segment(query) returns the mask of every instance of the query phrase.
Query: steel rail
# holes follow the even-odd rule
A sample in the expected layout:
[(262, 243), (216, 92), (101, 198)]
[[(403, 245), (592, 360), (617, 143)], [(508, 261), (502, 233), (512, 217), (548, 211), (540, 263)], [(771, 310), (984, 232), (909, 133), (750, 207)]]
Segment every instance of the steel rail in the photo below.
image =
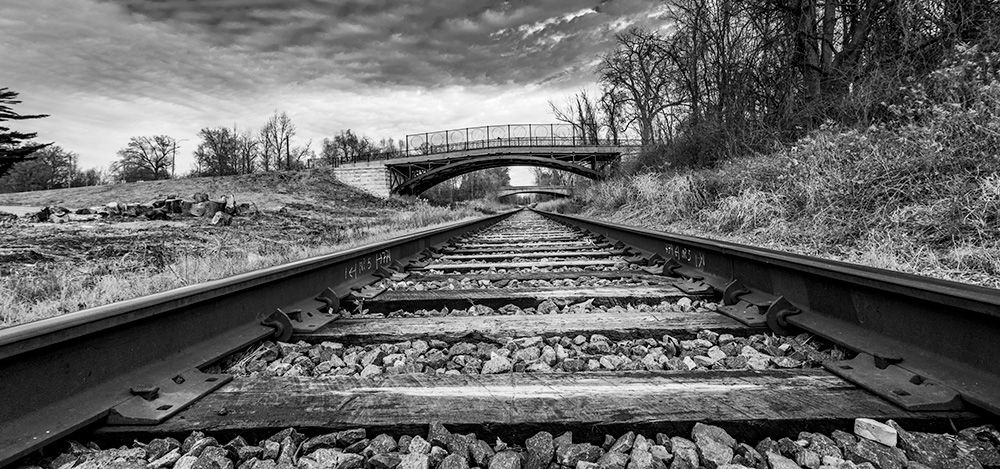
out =
[[(515, 212), (511, 211), (425, 230), (389, 240), (270, 268), (0, 330), (0, 440), (0, 466), (7, 465), (37, 449), (87, 425), (109, 418), (119, 423), (156, 423), (183, 409), (190, 402), (224, 384), (230, 377), (204, 373), (199, 369), (291, 325), (286, 315), (271, 314), (277, 309), (294, 314), (295, 309), (304, 309), (307, 316), (323, 304), (316, 296), (329, 288), (338, 293), (373, 282), (376, 269), (417, 255), (425, 249), (496, 222)], [(270, 323), (284, 316), (285, 323)]]
[(728, 314), (747, 323), (767, 324), (778, 333), (810, 332), (858, 352), (858, 358), (824, 365), (831, 371), (909, 410), (931, 410), (954, 409), (965, 403), (1000, 416), (1000, 337), (1000, 290), (713, 240), (656, 231), (556, 213), (536, 211), (551, 219), (596, 233), (634, 247), (651, 256), (658, 255), (665, 261), (664, 274), (678, 275), (707, 284), (722, 293)]

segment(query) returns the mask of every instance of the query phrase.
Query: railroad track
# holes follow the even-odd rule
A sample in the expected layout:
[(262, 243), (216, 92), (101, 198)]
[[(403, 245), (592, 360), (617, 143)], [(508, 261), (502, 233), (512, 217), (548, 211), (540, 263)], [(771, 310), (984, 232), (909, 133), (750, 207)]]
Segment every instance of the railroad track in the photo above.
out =
[[(630, 469), (723, 467), (903, 467), (916, 461), (939, 467), (1000, 467), (1000, 433), (983, 426), (948, 437), (911, 431), (947, 432), (994, 421), (1000, 410), (998, 291), (711, 241), (648, 231), (557, 214), (517, 211), (451, 225), (336, 254), (0, 331), (0, 465), (37, 463), (53, 467), (301, 467), (433, 469), (606, 468)], [(68, 438), (97, 443), (92, 447), (66, 443)]]

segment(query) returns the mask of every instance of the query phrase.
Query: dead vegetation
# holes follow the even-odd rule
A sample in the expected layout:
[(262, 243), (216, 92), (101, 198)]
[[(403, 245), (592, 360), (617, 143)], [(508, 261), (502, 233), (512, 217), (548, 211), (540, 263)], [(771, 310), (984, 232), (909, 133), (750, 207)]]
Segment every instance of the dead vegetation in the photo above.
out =
[(733, 241), (986, 286), (1000, 287), (1000, 102), (1000, 78), (995, 64), (1000, 63), (1000, 52), (961, 47), (925, 83), (915, 84), (907, 91), (912, 97), (908, 106), (897, 106), (893, 111), (901, 116), (900, 121), (857, 129), (830, 125), (778, 151), (732, 159), (711, 168), (637, 173), (592, 186), (583, 196), (588, 214), (652, 228)]
[(144, 220), (140, 218), (112, 217), (55, 224), (32, 222), (23, 217), (0, 226), (0, 322), (0, 328), (23, 323), (332, 252), (420, 228), (483, 214), (474, 207), (441, 208), (413, 200), (382, 200), (337, 183), (324, 172), (303, 171), (220, 178), (200, 178), (72, 189), (72, 194), (62, 195), (59, 191), (0, 195), (0, 203), (34, 202), (68, 205), (70, 200), (83, 207), (111, 199), (129, 202), (144, 201), (175, 193), (198, 192), (220, 193), (227, 190), (239, 199), (262, 206), (260, 213), (234, 218), (231, 226), (214, 226), (207, 217), (177, 217), (172, 220)]

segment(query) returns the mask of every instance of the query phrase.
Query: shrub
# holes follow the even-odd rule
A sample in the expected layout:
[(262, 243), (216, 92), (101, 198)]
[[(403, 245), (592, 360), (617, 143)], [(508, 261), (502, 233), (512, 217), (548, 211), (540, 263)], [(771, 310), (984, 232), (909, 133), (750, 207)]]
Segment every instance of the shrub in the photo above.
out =
[[(958, 48), (929, 79), (901, 91), (910, 97), (887, 108), (898, 117), (895, 121), (859, 129), (828, 124), (788, 146), (775, 151), (729, 159), (711, 168), (677, 168), (664, 164), (655, 172), (648, 170), (599, 183), (582, 194), (596, 213), (620, 212), (614, 218), (641, 221), (658, 229), (671, 222), (677, 230), (692, 227), (701, 233), (737, 235), (744, 242), (799, 249), (807, 245), (812, 253), (825, 253), (882, 267), (920, 272), (933, 271), (950, 278), (965, 279), (970, 268), (980, 275), (995, 276), (1000, 268), (1000, 64), (1000, 54), (980, 52), (977, 48)], [(659, 157), (668, 158), (672, 147), (660, 149)], [(986, 283), (1000, 284), (996, 277)]]

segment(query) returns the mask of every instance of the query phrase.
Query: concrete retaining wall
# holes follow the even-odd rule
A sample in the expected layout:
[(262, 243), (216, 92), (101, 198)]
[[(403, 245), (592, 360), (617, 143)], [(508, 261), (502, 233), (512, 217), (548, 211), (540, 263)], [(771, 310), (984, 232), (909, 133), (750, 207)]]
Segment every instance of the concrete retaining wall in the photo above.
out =
[(390, 194), (390, 187), (388, 171), (383, 164), (371, 163), (364, 163), (353, 165), (345, 165), (334, 168), (334, 174), (337, 179), (342, 182), (353, 187), (363, 190), (379, 197), (388, 197)]

